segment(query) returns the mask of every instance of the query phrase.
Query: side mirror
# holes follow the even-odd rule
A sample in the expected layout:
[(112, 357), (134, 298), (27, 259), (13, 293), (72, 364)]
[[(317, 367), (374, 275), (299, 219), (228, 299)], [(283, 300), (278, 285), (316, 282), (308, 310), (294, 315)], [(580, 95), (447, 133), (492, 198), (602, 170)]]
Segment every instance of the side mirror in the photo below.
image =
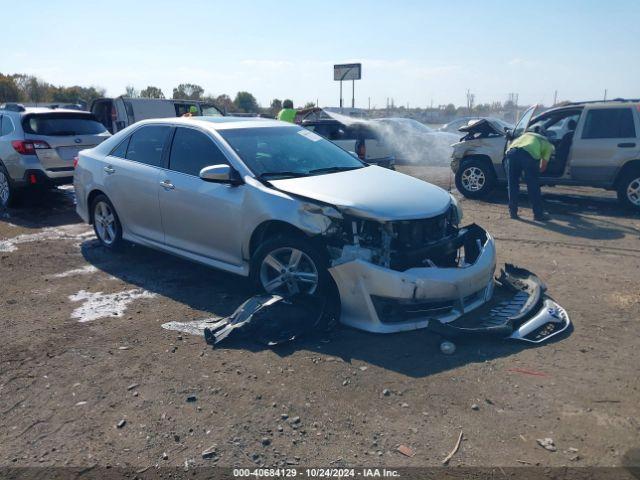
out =
[(200, 178), (205, 181), (217, 183), (224, 183), (234, 185), (240, 185), (242, 182), (237, 172), (230, 166), (225, 164), (220, 164), (204, 167), (199, 174)]
[(513, 131), (507, 127), (505, 127), (505, 136), (507, 139), (508, 140), (512, 140), (513, 138)]

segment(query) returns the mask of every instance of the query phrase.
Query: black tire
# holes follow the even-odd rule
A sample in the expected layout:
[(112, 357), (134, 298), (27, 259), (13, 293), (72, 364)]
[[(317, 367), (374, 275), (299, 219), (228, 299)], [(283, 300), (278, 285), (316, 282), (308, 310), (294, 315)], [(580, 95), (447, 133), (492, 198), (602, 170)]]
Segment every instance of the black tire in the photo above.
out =
[[(302, 251), (314, 264), (318, 275), (317, 288), (313, 291), (304, 292), (322, 297), (325, 302), (325, 313), (316, 326), (319, 330), (330, 330), (337, 322), (340, 312), (340, 300), (337, 288), (328, 270), (329, 266), (329, 261), (327, 253), (310, 239), (302, 236), (283, 234), (265, 240), (255, 251), (250, 262), (250, 279), (252, 284), (257, 291), (278, 294), (285, 296), (290, 293), (286, 287), (281, 291), (267, 291), (261, 276), (262, 266), (266, 257), (275, 252), (290, 248)], [(286, 260), (286, 256), (278, 257)]]
[(617, 197), (619, 202), (626, 208), (631, 209), (636, 211), (640, 211), (640, 168), (636, 168), (623, 174), (619, 180), (617, 186)]
[(471, 199), (476, 199), (485, 198), (492, 192), (496, 185), (497, 181), (495, 171), (490, 162), (484, 159), (470, 157), (462, 162), (455, 176), (455, 181), (458, 191), (464, 196)]
[(7, 208), (15, 206), (17, 202), (17, 193), (16, 189), (8, 172), (2, 163), (0, 163), (0, 208)]
[[(122, 237), (122, 227), (118, 216), (115, 209), (107, 196), (100, 194), (93, 199), (91, 206), (91, 218), (96, 236), (103, 247), (113, 251), (120, 251), (124, 244)], [(113, 215), (113, 220), (109, 222), (109, 215)], [(104, 217), (104, 221), (100, 220)]]

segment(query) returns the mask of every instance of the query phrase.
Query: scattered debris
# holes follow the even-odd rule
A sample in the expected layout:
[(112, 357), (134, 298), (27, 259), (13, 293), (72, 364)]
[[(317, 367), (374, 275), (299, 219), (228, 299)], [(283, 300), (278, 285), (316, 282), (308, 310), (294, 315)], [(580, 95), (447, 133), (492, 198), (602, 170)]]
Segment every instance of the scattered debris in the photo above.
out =
[(186, 401), (192, 403), (197, 401), (197, 396), (195, 395), (191, 395), (186, 398)]
[(214, 444), (205, 450), (203, 451), (201, 455), (203, 459), (211, 459), (217, 456), (217, 445)]
[(409, 404), (405, 402), (404, 402), (400, 404), (401, 408), (408, 408), (409, 406)]
[(267, 437), (263, 437), (261, 440), (261, 444), (264, 446), (269, 446), (271, 443), (271, 439)]
[(412, 448), (409, 447), (405, 445), (399, 445), (397, 449), (398, 452), (408, 457), (412, 457), (416, 454), (415, 453)]
[(537, 439), (537, 443), (544, 448), (549, 451), (553, 452), (557, 451), (557, 449), (552, 438), (545, 438), (543, 439)]
[(140, 385), (137, 383), (132, 383), (134, 384), (130, 384), (127, 388), (128, 391), (132, 390), (138, 387)]
[(475, 411), (477, 411), (481, 408), (476, 404), (475, 403), (471, 405), (471, 409)]
[(545, 377), (549, 376), (549, 375), (543, 372), (520, 368), (511, 368), (506, 370), (509, 372), (525, 374), (526, 375)]
[(291, 418), (291, 423), (295, 424), (299, 424), (301, 420), (302, 419), (298, 416)]
[(440, 345), (440, 349), (443, 354), (450, 355), (456, 352), (456, 346), (453, 342), (449, 341), (442, 341)]
[(223, 317), (213, 317), (205, 319), (185, 322), (180, 322), (174, 321), (165, 323), (161, 325), (162, 328), (167, 330), (176, 331), (192, 335), (201, 336), (204, 334), (204, 330), (212, 324), (221, 320)]
[(162, 457), (163, 460), (168, 460), (168, 458), (169, 458), (167, 453), (165, 452), (163, 452)]
[(119, 429), (123, 428), (126, 424), (127, 423), (125, 419), (121, 419), (117, 424), (116, 427)]
[(325, 299), (306, 294), (298, 294), (286, 299), (277, 295), (257, 295), (245, 301), (231, 316), (210, 325), (204, 329), (204, 335), (207, 343), (214, 345), (231, 336), (236, 338), (251, 339), (265, 345), (271, 346), (290, 341), (317, 328), (325, 315)]
[(388, 389), (386, 388), (382, 390), (382, 395), (385, 396), (389, 396), (391, 395), (391, 391)]
[(459, 449), (463, 436), (463, 431), (461, 430), (457, 441), (453, 449), (442, 462), (443, 465), (447, 465), (451, 459), (457, 452)]
[(281, 414), (281, 419), (283, 420), (287, 420), (289, 417), (290, 416), (286, 413), (282, 413), (284, 414)]

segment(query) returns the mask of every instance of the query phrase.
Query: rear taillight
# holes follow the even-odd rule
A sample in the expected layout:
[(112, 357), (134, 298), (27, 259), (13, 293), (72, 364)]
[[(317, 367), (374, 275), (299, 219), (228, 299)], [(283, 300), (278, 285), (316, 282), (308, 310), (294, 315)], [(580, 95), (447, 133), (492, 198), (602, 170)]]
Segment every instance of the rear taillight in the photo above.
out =
[(76, 168), (78, 164), (79, 158), (78, 156), (74, 156), (73, 159), (73, 166), (74, 170)]
[(36, 150), (45, 149), (49, 149), (50, 147), (47, 142), (41, 141), (12, 141), (12, 145), (15, 151), (23, 155), (34, 155), (36, 152)]

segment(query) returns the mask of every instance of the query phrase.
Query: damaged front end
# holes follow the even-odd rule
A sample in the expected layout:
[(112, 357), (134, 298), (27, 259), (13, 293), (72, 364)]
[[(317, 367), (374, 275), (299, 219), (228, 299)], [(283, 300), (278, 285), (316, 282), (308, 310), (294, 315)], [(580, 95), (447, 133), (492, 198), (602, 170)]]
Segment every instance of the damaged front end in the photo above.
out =
[(494, 241), (488, 233), (476, 224), (458, 227), (460, 213), (453, 202), (451, 207), (442, 214), (428, 219), (381, 222), (346, 215), (334, 221), (325, 236), (331, 258), (330, 272), (338, 288), (341, 302), (341, 323), (370, 332), (387, 333), (427, 328), (447, 336), (474, 334), (501, 336), (532, 343), (540, 343), (566, 330), (570, 324), (568, 315), (562, 307), (546, 296), (546, 287), (532, 272), (507, 264), (495, 281), (496, 255)]
[(325, 235), (331, 258), (331, 273), (341, 295), (341, 323), (371, 332), (388, 333), (428, 327), (430, 321), (449, 322), (482, 305), (492, 297), (496, 255), (494, 241), (486, 231), (474, 224), (459, 228), (460, 214), (457, 206), (453, 202), (443, 214), (427, 219), (380, 222), (345, 215), (341, 221), (335, 222)]

